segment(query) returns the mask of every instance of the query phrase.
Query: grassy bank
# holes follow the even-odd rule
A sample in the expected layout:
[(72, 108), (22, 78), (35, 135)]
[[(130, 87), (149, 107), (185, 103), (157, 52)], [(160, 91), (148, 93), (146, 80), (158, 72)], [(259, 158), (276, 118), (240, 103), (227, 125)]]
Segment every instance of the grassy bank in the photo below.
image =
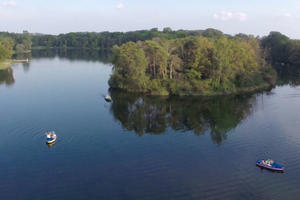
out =
[(11, 63), (10, 60), (6, 60), (4, 61), (0, 61), (0, 70), (3, 70), (11, 67)]

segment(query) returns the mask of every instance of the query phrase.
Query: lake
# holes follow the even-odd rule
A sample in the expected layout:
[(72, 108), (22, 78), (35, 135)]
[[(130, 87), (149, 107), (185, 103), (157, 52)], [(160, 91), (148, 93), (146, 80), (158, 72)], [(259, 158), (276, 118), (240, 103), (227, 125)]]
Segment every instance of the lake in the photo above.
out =
[[(24, 199), (29, 200), (46, 199), (122, 199), (129, 200), (160, 199), (164, 200), (171, 199), (177, 200), (186, 199), (298, 199), (300, 192), (300, 105), (300, 87), (293, 83), (283, 84), (269, 91), (246, 95), (208, 98), (192, 97), (150, 97), (116, 91), (111, 92), (113, 103), (105, 102), (103, 96), (108, 94), (108, 81), (112, 68), (106, 52), (72, 50), (72, 51), (41, 50), (32, 52), (31, 62), (27, 64), (17, 63), (10, 69), (0, 71), (0, 199)], [(287, 167), (285, 173), (275, 173), (255, 167), (256, 160), (271, 158)], [(52, 146), (46, 146), (44, 133), (48, 130), (55, 130), (59, 140)]]

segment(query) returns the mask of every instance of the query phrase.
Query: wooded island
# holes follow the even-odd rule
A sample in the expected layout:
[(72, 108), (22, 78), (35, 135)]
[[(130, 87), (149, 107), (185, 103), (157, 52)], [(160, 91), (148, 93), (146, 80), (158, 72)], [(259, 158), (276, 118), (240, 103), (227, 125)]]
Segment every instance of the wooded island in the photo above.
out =
[(267, 64), (262, 56), (263, 51), (258, 40), (252, 37), (243, 38), (238, 36), (231, 38), (224, 37), (214, 38), (206, 38), (202, 36), (169, 40), (165, 40), (160, 38), (135, 43), (131, 42), (113, 48), (113, 56), (112, 61), (114, 65), (113, 74), (109, 81), (111, 87), (133, 92), (141, 92), (156, 95), (209, 95), (235, 93), (269, 87), (275, 84), (276, 80), (276, 74), (272, 68)]
[(0, 62), (4, 63), (15, 53), (27, 52), (35, 48), (58, 48), (62, 49), (73, 48), (107, 50), (112, 52), (113, 73), (109, 81), (110, 87), (132, 92), (140, 92), (155, 95), (213, 95), (246, 92), (273, 86), (276, 82), (277, 74), (291, 68), (299, 72), (300, 58), (300, 40), (292, 40), (278, 32), (271, 32), (269, 36), (261, 38), (243, 34), (238, 34), (234, 36), (228, 35), (214, 29), (200, 30), (180, 30), (174, 31), (169, 28), (165, 28), (161, 31), (155, 29), (126, 32), (102, 32), (98, 33), (82, 32), (56, 35), (42, 34), (33, 34), (26, 31), (19, 33), (0, 32)]

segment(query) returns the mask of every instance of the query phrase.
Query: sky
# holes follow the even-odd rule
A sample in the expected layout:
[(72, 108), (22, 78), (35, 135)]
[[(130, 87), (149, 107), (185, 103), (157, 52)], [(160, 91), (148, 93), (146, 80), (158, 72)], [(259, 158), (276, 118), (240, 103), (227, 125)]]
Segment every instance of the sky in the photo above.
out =
[(300, 39), (300, 0), (237, 0), (152, 0), (148, 1), (136, 0), (27, 0), (0, 0), (0, 31), (19, 32), (26, 30), (33, 33), (44, 33), (55, 34), (71, 32), (78, 32), (125, 31), (129, 31), (145, 29), (169, 27), (174, 30), (183, 29), (193, 30), (211, 28), (219, 29), (225, 33), (230, 34), (244, 33), (262, 36), (268, 35), (270, 31), (278, 31), (294, 39)]

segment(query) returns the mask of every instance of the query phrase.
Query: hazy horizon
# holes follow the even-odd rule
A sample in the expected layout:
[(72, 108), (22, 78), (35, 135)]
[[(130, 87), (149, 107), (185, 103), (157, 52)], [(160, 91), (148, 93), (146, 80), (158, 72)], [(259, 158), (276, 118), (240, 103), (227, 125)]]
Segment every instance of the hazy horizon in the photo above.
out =
[[(124, 33), (131, 32), (140, 31), (144, 31), (144, 30), (148, 31), (155, 28), (162, 32), (164, 28), (171, 28), (169, 27), (161, 27), (163, 28), (151, 27), (153, 28), (144, 29), (140, 29), (124, 31), (111, 31), (107, 30), (99, 31), (75, 31), (59, 33), (51, 33), (35, 32), (31, 32), (27, 30), (17, 31), (19, 32), (6, 31), (0, 30), (0, 32), (17, 33), (23, 33), (23, 31), (27, 31), (32, 34), (51, 35), (55, 35), (57, 36), (61, 34), (76, 33), (94, 33), (109, 32), (113, 33), (114, 32), (120, 32)], [(249, 33), (242, 32), (232, 33), (227, 33), (222, 30), (211, 27), (203, 29), (172, 29), (172, 31), (177, 31), (181, 30), (188, 31), (204, 31), (208, 29), (213, 29), (218, 30), (222, 32), (227, 35), (231, 35), (233, 36), (237, 34), (243, 34), (257, 36), (261, 37), (269, 35), (269, 33), (274, 32), (279, 32), (281, 31), (272, 30), (267, 33), (264, 35), (257, 35)], [(294, 38), (292, 39), (296, 39), (298, 38)], [(282, 34), (284, 34), (283, 32)]]
[(242, 33), (258, 36), (268, 35), (272, 31), (278, 31), (294, 39), (300, 39), (300, 29), (296, 28), (300, 26), (300, 2), (293, 0), (288, 0), (284, 4), (278, 0), (274, 0), (272, 3), (255, 0), (250, 2), (233, 0), (229, 0), (225, 2), (214, 0), (208, 2), (191, 0), (187, 3), (186, 1), (173, 1), (167, 0), (163, 2), (155, 0), (148, 2), (142, 2), (135, 0), (115, 0), (111, 1), (99, 0), (91, 0), (87, 2), (80, 0), (67, 0), (63, 2), (56, 0), (46, 0), (42, 2), (34, 0), (0, 0), (0, 31), (19, 32), (26, 30), (32, 33), (55, 34), (74, 32), (101, 32), (105, 31), (116, 32), (123, 32), (155, 28), (162, 29), (167, 26), (175, 30), (181, 29), (188, 30), (203, 30), (209, 28), (214, 28), (231, 35)]

